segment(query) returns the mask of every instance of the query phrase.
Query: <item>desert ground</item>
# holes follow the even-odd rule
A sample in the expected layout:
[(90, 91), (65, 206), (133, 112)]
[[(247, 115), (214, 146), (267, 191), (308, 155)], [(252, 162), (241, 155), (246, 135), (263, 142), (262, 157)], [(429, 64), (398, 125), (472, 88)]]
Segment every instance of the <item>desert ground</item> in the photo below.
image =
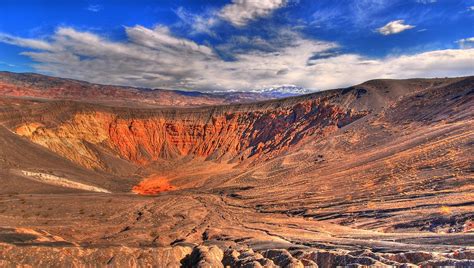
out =
[[(0, 99), (0, 260), (0, 266), (69, 267), (111, 266), (120, 267), (337, 267), (389, 266), (404, 267), (474, 267), (474, 77), (396, 80), (372, 80), (356, 86), (283, 99), (230, 103), (205, 97), (206, 103), (200, 98), (193, 107), (176, 107), (176, 103), (149, 102), (140, 105), (140, 95), (132, 104), (108, 102), (107, 95), (92, 103), (85, 99), (62, 99), (34, 83), (10, 77), (2, 80), (4, 90)], [(27, 87), (24, 92), (40, 91), (41, 95), (22, 94), (22, 87)], [(187, 96), (183, 104), (193, 103), (192, 97)]]

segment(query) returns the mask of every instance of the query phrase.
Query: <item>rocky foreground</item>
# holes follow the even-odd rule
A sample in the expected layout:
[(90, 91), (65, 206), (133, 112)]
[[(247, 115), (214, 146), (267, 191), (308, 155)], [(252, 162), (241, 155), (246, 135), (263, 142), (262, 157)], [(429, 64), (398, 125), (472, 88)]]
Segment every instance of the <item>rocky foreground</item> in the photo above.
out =
[(323, 267), (470, 267), (474, 266), (474, 251), (461, 252), (457, 251), (449, 254), (438, 254), (426, 252), (388, 253), (374, 253), (369, 250), (350, 251), (344, 250), (332, 251), (328, 250), (288, 249), (274, 249), (255, 251), (250, 248), (234, 249), (222, 249), (217, 246), (177, 246), (165, 248), (158, 248), (138, 249), (123, 247), (112, 247), (105, 249), (83, 248), (72, 247), (64, 248), (58, 248), (54, 251), (46, 247), (37, 247), (33, 250), (28, 248), (0, 245), (4, 256), (0, 261), (1, 267), (16, 267), (24, 265), (55, 267), (72, 267), (101, 266), (124, 267), (284, 267), (299, 268), (308, 267), (312, 268)]

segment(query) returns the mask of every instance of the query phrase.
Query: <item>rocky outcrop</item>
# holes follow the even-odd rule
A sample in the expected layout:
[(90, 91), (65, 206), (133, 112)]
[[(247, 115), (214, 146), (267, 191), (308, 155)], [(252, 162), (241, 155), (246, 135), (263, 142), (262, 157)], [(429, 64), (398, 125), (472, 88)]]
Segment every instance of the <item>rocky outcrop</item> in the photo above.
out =
[[(90, 265), (96, 266), (135, 267), (195, 267), (203, 268), (226, 267), (243, 267), (247, 268), (274, 267), (394, 267), (472, 267), (474, 263), (472, 259), (464, 259), (450, 254), (415, 252), (392, 254), (374, 253), (368, 250), (353, 252), (340, 250), (334, 251), (311, 249), (293, 252), (283, 249), (275, 249), (256, 252), (250, 248), (237, 250), (233, 249), (223, 250), (216, 246), (206, 246), (202, 245), (192, 248), (188, 246), (178, 246), (163, 248), (139, 248), (119, 247), (97, 248), (84, 248), (75, 246), (65, 247), (57, 247), (39, 246), (31, 248), (13, 246), (6, 244), (0, 244), (0, 267), (17, 267), (16, 265), (32, 266), (65, 267), (82, 267)], [(402, 258), (407, 254), (418, 260), (407, 261)], [(469, 250), (461, 254), (473, 254)]]
[(207, 246), (198, 246), (192, 249), (191, 255), (189, 255), (181, 261), (183, 267), (209, 268), (215, 268), (224, 267), (222, 261), (224, 254), (222, 250), (215, 246), (205, 247)]
[(273, 249), (262, 252), (262, 255), (267, 258), (272, 260), (275, 264), (281, 267), (297, 268), (301, 268), (306, 267), (307, 264), (310, 267), (318, 267), (315, 263), (310, 260), (306, 259), (305, 259), (306, 265), (305, 265), (299, 260), (293, 257), (287, 250), (279, 249)]
[(366, 266), (383, 267), (387, 265), (400, 265), (400, 263), (381, 258), (380, 256), (369, 251), (356, 252), (342, 251), (331, 251), (319, 250), (321, 251), (299, 252), (294, 254), (300, 258), (313, 261), (321, 267), (335, 267), (342, 266), (357, 267), (360, 265)]
[(97, 248), (67, 247), (56, 248), (47, 246), (34, 248), (13, 246), (0, 243), (0, 267), (99, 267), (181, 267), (181, 261), (193, 250), (189, 247), (182, 247), (178, 246), (166, 248), (150, 248), (146, 249), (140, 248), (119, 247)]
[(225, 267), (246, 267), (250, 268), (271, 267), (278, 267), (270, 258), (265, 258), (262, 254), (254, 252), (251, 248), (239, 251), (232, 249), (228, 249), (225, 253), (223, 263)]

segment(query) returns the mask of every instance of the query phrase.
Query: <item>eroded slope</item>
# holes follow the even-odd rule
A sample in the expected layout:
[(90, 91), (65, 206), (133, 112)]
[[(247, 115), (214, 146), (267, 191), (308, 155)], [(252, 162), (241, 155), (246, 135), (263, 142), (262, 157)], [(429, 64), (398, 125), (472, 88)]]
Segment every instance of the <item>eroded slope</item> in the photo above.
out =
[[(199, 157), (213, 161), (218, 160), (239, 162), (251, 157), (267, 159), (278, 154), (308, 137), (322, 137), (368, 114), (365, 109), (356, 110), (348, 106), (357, 99), (357, 91), (353, 90), (349, 95), (336, 92), (329, 94), (314, 95), (308, 99), (293, 99), (257, 104), (223, 107), (217, 107), (177, 110), (166, 109), (156, 110), (115, 109), (76, 103), (53, 102), (37, 103), (27, 112), (13, 106), (4, 114), (15, 114), (18, 118), (6, 118), (8, 126), (16, 133), (59, 154), (64, 157), (87, 168), (107, 170), (107, 164), (98, 151), (102, 149), (119, 158), (127, 160), (138, 165), (146, 165), (161, 159), (177, 159), (184, 156)], [(60, 112), (55, 108), (68, 105)]]

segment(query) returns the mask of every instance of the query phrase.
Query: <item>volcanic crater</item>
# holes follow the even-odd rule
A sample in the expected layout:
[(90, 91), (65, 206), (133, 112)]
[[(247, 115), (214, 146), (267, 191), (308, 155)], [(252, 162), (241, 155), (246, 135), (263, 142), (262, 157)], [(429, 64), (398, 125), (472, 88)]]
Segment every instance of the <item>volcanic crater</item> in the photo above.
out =
[[(359, 265), (377, 266), (442, 265), (473, 265), (473, 212), (474, 77), (437, 79), (373, 80), (356, 86), (289, 98), (248, 103), (180, 108), (152, 102), (146, 96), (146, 105), (140, 108), (141, 94), (135, 93), (134, 105), (112, 102), (102, 95), (100, 103), (83, 100), (60, 99), (46, 87), (39, 91), (39, 85), (56, 81), (64, 88), (75, 81), (37, 77), (31, 82), (26, 74), (2, 79), (0, 103), (0, 210), (0, 265), (24, 265), (79, 266), (83, 263), (120, 266), (197, 267), (325, 267)], [(22, 91), (22, 86), (36, 89)]]

